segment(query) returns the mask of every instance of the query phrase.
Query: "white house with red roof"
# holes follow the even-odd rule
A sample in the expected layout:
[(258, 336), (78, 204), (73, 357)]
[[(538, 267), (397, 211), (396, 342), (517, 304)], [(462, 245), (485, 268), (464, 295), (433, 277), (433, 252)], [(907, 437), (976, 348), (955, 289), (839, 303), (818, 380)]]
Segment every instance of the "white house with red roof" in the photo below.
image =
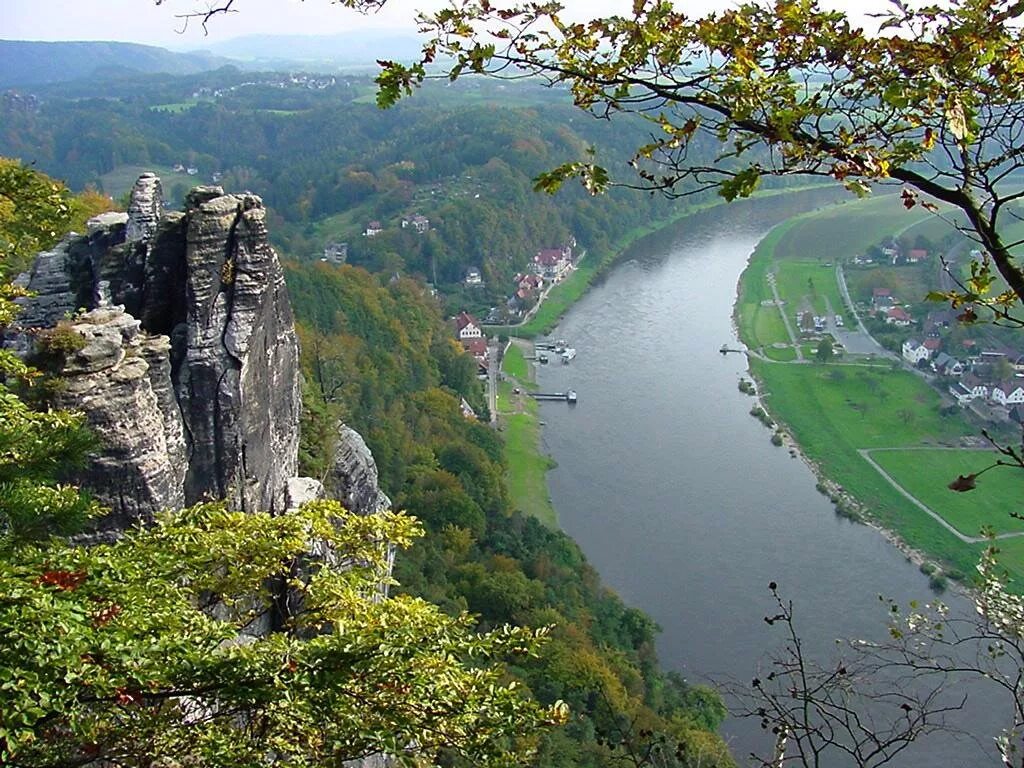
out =
[(563, 246), (559, 248), (541, 249), (533, 259), (533, 271), (546, 279), (556, 281), (561, 279), (572, 267), (572, 250), (570, 246)]
[(921, 361), (930, 359), (932, 353), (925, 344), (920, 343), (915, 339), (909, 339), (902, 344), (902, 357), (909, 362), (915, 365)]
[(893, 307), (888, 310), (885, 319), (885, 323), (899, 327), (907, 327), (913, 322), (911, 316), (901, 307)]
[(483, 338), (483, 334), (482, 329), (479, 323), (473, 316), (463, 310), (456, 316), (455, 321), (456, 336), (460, 342), (464, 342), (468, 340)]

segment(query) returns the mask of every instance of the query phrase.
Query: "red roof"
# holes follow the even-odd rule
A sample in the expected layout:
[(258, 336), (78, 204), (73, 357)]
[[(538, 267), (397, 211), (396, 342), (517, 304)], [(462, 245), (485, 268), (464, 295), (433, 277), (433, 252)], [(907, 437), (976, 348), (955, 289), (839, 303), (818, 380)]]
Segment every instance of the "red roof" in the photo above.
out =
[(908, 321), (911, 319), (908, 313), (902, 307), (893, 307), (887, 312), (887, 316), (895, 320), (903, 320)]
[(887, 296), (891, 296), (891, 290), (887, 288), (875, 288), (873, 291), (873, 295), (877, 297)]
[(547, 266), (554, 266), (565, 257), (564, 256), (562, 249), (543, 249), (538, 252), (534, 260), (537, 263)]
[(476, 358), (482, 358), (487, 356), (488, 350), (488, 346), (486, 338), (479, 338), (467, 339), (462, 341), (463, 348)]
[(457, 331), (461, 331), (466, 327), (471, 324), (475, 326), (479, 326), (479, 322), (473, 317), (463, 310), (456, 316), (455, 321)]
[(941, 344), (941, 340), (936, 338), (928, 338), (923, 341), (923, 346), (930, 351), (936, 351), (940, 348)]
[(928, 255), (928, 251), (924, 249), (911, 249), (908, 254), (908, 258), (911, 260), (917, 261), (925, 259)]

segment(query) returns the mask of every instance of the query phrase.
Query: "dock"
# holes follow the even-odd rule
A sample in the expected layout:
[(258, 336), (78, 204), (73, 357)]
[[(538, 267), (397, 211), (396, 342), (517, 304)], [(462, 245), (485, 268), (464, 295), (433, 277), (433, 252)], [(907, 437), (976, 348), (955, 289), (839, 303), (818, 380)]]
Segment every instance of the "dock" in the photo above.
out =
[(532, 392), (528, 394), (536, 400), (551, 401), (564, 401), (574, 405), (577, 401), (577, 394), (575, 390), (569, 390), (565, 392), (548, 393)]
[(730, 348), (727, 344), (723, 344), (718, 351), (722, 354), (725, 355), (729, 353), (738, 353), (742, 354), (745, 353), (745, 350), (736, 348)]

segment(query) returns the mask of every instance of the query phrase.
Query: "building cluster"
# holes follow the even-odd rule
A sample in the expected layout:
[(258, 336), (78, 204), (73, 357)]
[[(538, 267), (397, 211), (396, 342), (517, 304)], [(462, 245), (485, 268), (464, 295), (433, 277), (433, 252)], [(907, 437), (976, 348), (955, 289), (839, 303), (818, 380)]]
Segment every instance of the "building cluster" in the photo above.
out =
[(907, 338), (900, 348), (902, 359), (919, 368), (925, 368), (946, 380), (949, 393), (962, 407), (976, 401), (988, 405), (991, 416), (1022, 421), (1024, 416), (1024, 351), (1007, 348), (995, 348), (981, 349), (974, 339), (965, 339), (956, 344), (951, 341), (950, 330), (956, 326), (957, 320), (955, 313), (949, 309), (929, 313), (923, 324), (923, 335)]
[(473, 356), (477, 362), (479, 374), (488, 374), (489, 352), (488, 341), (478, 320), (467, 312), (462, 310), (454, 319), (454, 325), (456, 338), (466, 352)]
[[(424, 234), (428, 232), (430, 228), (430, 223), (428, 218), (419, 214), (401, 217), (400, 224), (402, 229), (412, 229), (418, 234)], [(373, 220), (368, 222), (362, 234), (365, 237), (373, 237), (383, 232), (385, 228), (383, 224), (378, 220)]]
[(547, 286), (560, 282), (572, 272), (576, 265), (579, 256), (574, 256), (575, 238), (571, 238), (570, 243), (556, 248), (547, 248), (539, 250), (533, 258), (528, 271), (519, 273), (514, 276), (511, 294), (507, 300), (507, 311), (511, 317), (521, 317), (537, 302)]

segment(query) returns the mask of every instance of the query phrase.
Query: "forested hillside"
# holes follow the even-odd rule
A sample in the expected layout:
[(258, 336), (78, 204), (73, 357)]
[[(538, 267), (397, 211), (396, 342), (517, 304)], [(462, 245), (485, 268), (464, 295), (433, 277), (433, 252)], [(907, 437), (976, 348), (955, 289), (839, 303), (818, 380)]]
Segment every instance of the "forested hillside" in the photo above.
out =
[[(218, 183), (229, 189), (248, 189), (263, 197), (273, 217), (271, 230), (279, 248), (292, 259), (318, 259), (326, 243), (348, 242), (348, 261), (375, 271), (416, 275), (441, 287), (454, 306), (490, 307), (510, 292), (510, 280), (540, 249), (563, 245), (575, 237), (580, 249), (600, 252), (624, 232), (673, 211), (671, 201), (623, 188), (595, 198), (573, 184), (555, 196), (534, 193), (534, 177), (556, 165), (584, 157), (591, 146), (602, 163), (623, 167), (631, 149), (649, 130), (639, 121), (615, 127), (579, 115), (564, 94), (529, 84), (507, 87), (465, 80), (450, 87), (431, 83), (417, 99), (382, 112), (372, 103), (373, 86), (368, 78), (242, 72), (228, 68), (201, 75), (53, 86), (4, 100), (0, 154), (18, 157), (68, 181), (76, 189), (90, 184), (118, 198), (141, 170), (157, 170), (173, 204), (196, 183)], [(401, 228), (400, 219), (415, 214), (428, 217), (431, 229), (423, 235)], [(470, 266), (482, 270), (483, 287), (464, 292), (461, 283)], [(383, 231), (373, 239), (361, 235), (370, 221), (380, 221)]]
[(159, 47), (121, 42), (89, 41), (46, 42), (40, 41), (0, 40), (0, 87), (20, 86), (71, 81), (98, 76), (111, 76), (124, 77), (134, 73), (155, 73), (184, 74), (200, 72), (222, 65), (227, 60), (203, 53), (175, 53)]
[(665, 737), (666, 765), (730, 766), (732, 761), (714, 730), (726, 712), (716, 694), (660, 671), (654, 654), (654, 622), (603, 587), (575, 542), (510, 508), (499, 433), (460, 412), (460, 396), (479, 404), (474, 362), (455, 346), (435, 299), (411, 280), (381, 281), (359, 268), (293, 265), (287, 275), (301, 327), (307, 388), (303, 454), (309, 474), (325, 472), (335, 417), (340, 415), (364, 435), (378, 461), (383, 489), (405, 510), (423, 521), (428, 535), (398, 559), (395, 571), (404, 591), (424, 597), (451, 612), (468, 610), (479, 616), (480, 629), (510, 624), (555, 627), (539, 658), (516, 669), (516, 674), (543, 703), (565, 700), (574, 713), (568, 727), (542, 735), (537, 766), (611, 766), (632, 749), (639, 755)]

